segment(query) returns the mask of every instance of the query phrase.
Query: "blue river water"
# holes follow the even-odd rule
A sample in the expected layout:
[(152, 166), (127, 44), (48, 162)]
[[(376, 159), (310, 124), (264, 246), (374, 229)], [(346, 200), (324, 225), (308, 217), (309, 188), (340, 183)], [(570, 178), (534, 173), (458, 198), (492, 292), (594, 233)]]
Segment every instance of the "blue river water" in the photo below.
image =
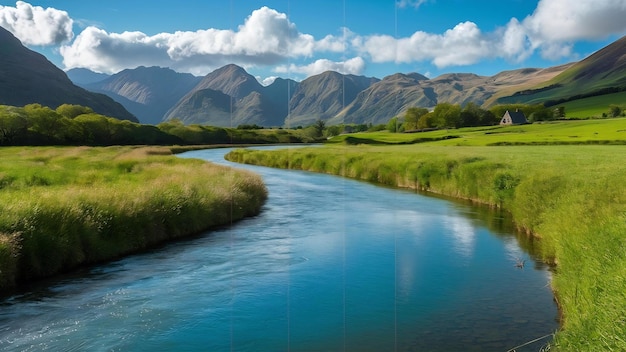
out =
[[(234, 164), (222, 160), (228, 148), (183, 153), (181, 157), (198, 158), (248, 169), (263, 175), (270, 196), (260, 215), (188, 240), (174, 242), (152, 251), (76, 272), (38, 285), (0, 301), (0, 351), (417, 351), (505, 351), (558, 330), (558, 313), (550, 287), (551, 272), (527, 250), (533, 245), (518, 242), (507, 217), (468, 205), (326, 175)], [(551, 339), (547, 338), (516, 351), (536, 351)], [(527, 260), (523, 268), (516, 267), (517, 260)]]

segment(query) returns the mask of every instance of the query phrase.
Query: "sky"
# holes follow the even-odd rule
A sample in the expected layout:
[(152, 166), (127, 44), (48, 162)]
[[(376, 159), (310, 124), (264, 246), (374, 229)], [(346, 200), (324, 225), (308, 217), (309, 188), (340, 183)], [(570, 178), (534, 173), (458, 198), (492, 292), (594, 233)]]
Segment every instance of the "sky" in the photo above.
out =
[(142, 66), (159, 66), (203, 76), (227, 64), (233, 63), (243, 67), (262, 83), (269, 84), (276, 77), (300, 80), (330, 70), (350, 74), (381, 78), (399, 72), (417, 72), (433, 78), (445, 73), (474, 73), (489, 77), (503, 71), (531, 67), (544, 68), (581, 60), (626, 34), (626, 0), (313, 0), (104, 0), (100, 1), (58, 0), (0, 1), (0, 26), (10, 31), (29, 48), (42, 54), (61, 69), (82, 68), (109, 74)]

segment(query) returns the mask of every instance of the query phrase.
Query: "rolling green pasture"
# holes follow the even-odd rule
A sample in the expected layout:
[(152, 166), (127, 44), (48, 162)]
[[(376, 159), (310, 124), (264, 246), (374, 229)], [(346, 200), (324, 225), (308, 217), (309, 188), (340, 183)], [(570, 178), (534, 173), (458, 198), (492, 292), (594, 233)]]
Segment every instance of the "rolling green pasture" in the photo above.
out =
[[(373, 137), (369, 144), (350, 145), (332, 143), (322, 147), (272, 151), (237, 150), (227, 155), (228, 159), (239, 162), (328, 173), (399, 187), (413, 188), (471, 200), (510, 211), (518, 228), (537, 240), (545, 261), (556, 265), (552, 285), (563, 315), (562, 328), (555, 337), (550, 349), (562, 351), (626, 351), (626, 145), (568, 145), (486, 146), (491, 143), (516, 138), (527, 142), (544, 141), (549, 137), (563, 141), (575, 134), (580, 136), (593, 130), (610, 140), (618, 139), (626, 123), (624, 119), (567, 123), (559, 126), (553, 124), (453, 131), (448, 133), (465, 134), (470, 142), (465, 146), (450, 145), (455, 139), (408, 145), (376, 145), (371, 143), (399, 143), (413, 135), (384, 133), (362, 134), (358, 138)], [(444, 132), (428, 132), (434, 137)], [(502, 133), (484, 134), (489, 131)]]
[(609, 119), (560, 121), (511, 126), (495, 126), (463, 128), (412, 133), (391, 133), (387, 131), (355, 133), (337, 136), (330, 139), (328, 143), (359, 144), (410, 144), (427, 143), (431, 145), (476, 146), (505, 145), (576, 144), (626, 144), (626, 118)]
[(249, 173), (211, 164), (198, 160), (175, 158), (166, 147), (5, 147), (0, 149), (0, 291), (34, 279), (49, 276), (86, 264), (109, 260), (122, 255), (145, 249), (170, 239), (186, 236), (257, 213), (268, 194), (259, 176)]
[(558, 105), (565, 107), (566, 116), (569, 118), (601, 118), (603, 113), (608, 113), (610, 105), (614, 104), (626, 108), (626, 92), (620, 92), (618, 93), (608, 94), (599, 96), (580, 99)]

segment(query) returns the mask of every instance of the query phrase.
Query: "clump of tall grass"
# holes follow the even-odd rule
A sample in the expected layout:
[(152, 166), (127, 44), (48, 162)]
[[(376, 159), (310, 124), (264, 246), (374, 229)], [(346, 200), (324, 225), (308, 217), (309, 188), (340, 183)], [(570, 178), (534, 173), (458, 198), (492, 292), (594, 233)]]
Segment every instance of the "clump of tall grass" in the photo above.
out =
[(511, 212), (517, 227), (536, 238), (545, 261), (555, 264), (555, 274), (552, 283), (562, 314), (562, 328), (555, 336), (550, 350), (569, 351), (593, 351), (626, 350), (626, 172), (626, 148), (622, 146), (598, 146), (448, 147), (430, 145), (410, 146), (335, 146), (316, 148), (305, 148), (286, 151), (263, 151), (237, 150), (227, 155), (228, 160), (277, 167), (284, 165), (299, 169), (329, 173), (396, 186), (425, 190), (455, 197), (469, 199)]
[[(196, 160), (174, 158), (168, 150), (159, 148), (112, 147), (108, 148), (10, 148), (1, 150), (0, 169), (12, 182), (0, 190), (0, 288), (5, 289), (19, 283), (55, 274), (88, 263), (100, 262), (145, 249), (167, 240), (190, 235), (258, 213), (267, 196), (267, 191), (260, 178), (253, 174)], [(33, 174), (48, 181), (34, 184), (28, 180)], [(48, 157), (44, 165), (39, 164), (43, 154)]]

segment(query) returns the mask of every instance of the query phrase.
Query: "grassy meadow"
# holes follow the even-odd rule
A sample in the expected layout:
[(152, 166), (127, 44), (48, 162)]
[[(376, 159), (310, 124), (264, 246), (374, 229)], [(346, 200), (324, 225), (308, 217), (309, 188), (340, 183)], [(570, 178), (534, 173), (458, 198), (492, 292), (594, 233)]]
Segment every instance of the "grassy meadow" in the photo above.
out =
[[(412, 134), (370, 133), (343, 136), (323, 147), (272, 151), (235, 150), (227, 158), (239, 162), (328, 173), (392, 186), (419, 189), (478, 202), (510, 211), (517, 226), (524, 232), (536, 238), (545, 261), (556, 265), (552, 285), (563, 315), (562, 328), (556, 335), (551, 348), (560, 351), (626, 351), (626, 145), (587, 144), (586, 141), (611, 141), (617, 144), (626, 140), (626, 119), (615, 120), (578, 121), (520, 126), (466, 129)], [(434, 137), (448, 133), (460, 136), (454, 139), (442, 139), (414, 144), (401, 144), (422, 136)], [(512, 140), (528, 145), (499, 145)], [(360, 139), (362, 144), (346, 141), (349, 137)], [(577, 145), (569, 144), (570, 138), (582, 143)]]
[(260, 177), (250, 173), (211, 164), (198, 160), (175, 158), (167, 147), (5, 147), (0, 149), (0, 290), (5, 290), (21, 283), (63, 272), (81, 265), (109, 260), (130, 253), (142, 250), (171, 239), (190, 235), (258, 213), (267, 196), (267, 191)]
[(619, 92), (617, 93), (608, 94), (570, 101), (559, 105), (564, 107), (568, 118), (598, 118), (602, 117), (603, 113), (608, 113), (610, 105), (615, 104), (623, 108), (626, 107), (626, 92)]
[(387, 131), (369, 132), (336, 136), (327, 141), (330, 143), (355, 144), (414, 144), (427, 143), (435, 145), (460, 146), (528, 145), (588, 144), (626, 144), (626, 118), (617, 118), (613, 119), (605, 119), (558, 121), (512, 126), (493, 126), (440, 130), (415, 133), (391, 133)]

